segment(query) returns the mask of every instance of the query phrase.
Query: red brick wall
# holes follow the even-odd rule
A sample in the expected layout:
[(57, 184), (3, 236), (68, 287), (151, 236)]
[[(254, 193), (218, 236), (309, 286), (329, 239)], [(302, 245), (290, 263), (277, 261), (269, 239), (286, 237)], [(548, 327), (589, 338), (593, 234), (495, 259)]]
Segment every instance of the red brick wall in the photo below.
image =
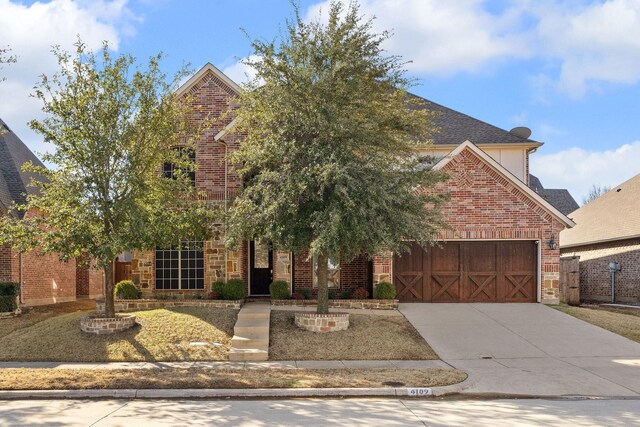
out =
[(631, 239), (627, 240), (588, 245), (574, 248), (564, 248), (561, 252), (563, 256), (580, 256), (580, 300), (611, 301), (611, 274), (608, 266), (610, 262), (620, 263), (621, 271), (616, 274), (616, 300), (622, 302), (640, 302), (640, 239)]
[(0, 247), (0, 282), (19, 282), (19, 253), (12, 250), (10, 246), (4, 245)]
[(66, 262), (60, 262), (56, 254), (52, 254), (40, 255), (35, 251), (23, 254), (22, 276), (23, 280), (22, 285), (23, 300), (26, 305), (42, 305), (75, 300), (76, 296), (76, 262), (73, 260)]
[[(225, 178), (225, 144), (215, 140), (215, 136), (233, 119), (230, 115), (222, 119), (223, 114), (230, 109), (232, 99), (238, 96), (233, 90), (209, 71), (195, 84), (190, 89), (187, 94), (194, 100), (197, 113), (194, 117), (194, 122), (201, 123), (207, 116), (214, 124), (201, 137), (196, 146), (196, 162), (198, 169), (196, 173), (196, 186), (198, 190), (205, 192), (209, 200), (224, 200)], [(236, 194), (241, 185), (239, 177), (228, 167), (227, 183), (229, 195)], [(234, 138), (227, 138), (228, 151), (237, 149), (238, 145)]]
[[(340, 269), (340, 288), (333, 288), (338, 293), (345, 290), (354, 290), (361, 287), (367, 289), (369, 284), (369, 270), (368, 265), (369, 261), (366, 255), (361, 255), (347, 263), (341, 260)], [(307, 288), (312, 290), (313, 295), (317, 295), (317, 290), (313, 288), (312, 263), (307, 260), (308, 253), (305, 251), (295, 256), (294, 265), (294, 289)]]
[(88, 272), (89, 286), (89, 299), (104, 298), (104, 278), (103, 271), (92, 268)]

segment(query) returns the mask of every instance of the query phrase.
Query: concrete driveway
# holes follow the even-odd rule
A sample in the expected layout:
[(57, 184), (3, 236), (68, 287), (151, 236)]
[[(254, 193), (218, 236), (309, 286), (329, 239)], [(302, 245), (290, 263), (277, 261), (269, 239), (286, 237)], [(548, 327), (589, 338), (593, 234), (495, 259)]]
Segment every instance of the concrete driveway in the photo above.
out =
[(470, 377), (465, 383), (465, 393), (552, 396), (578, 395), (583, 396), (640, 396), (640, 344), (540, 304), (432, 304), (409, 303), (400, 305), (400, 310), (445, 362), (468, 373)]

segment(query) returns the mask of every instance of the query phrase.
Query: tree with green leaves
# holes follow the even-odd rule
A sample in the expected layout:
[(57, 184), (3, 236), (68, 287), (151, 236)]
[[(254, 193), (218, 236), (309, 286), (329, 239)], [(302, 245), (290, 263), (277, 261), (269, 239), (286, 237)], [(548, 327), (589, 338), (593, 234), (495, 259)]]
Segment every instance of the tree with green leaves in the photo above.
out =
[[(36, 95), (42, 102), (46, 118), (41, 121), (33, 120), (29, 125), (53, 145), (53, 152), (43, 155), (43, 160), (54, 166), (50, 169), (32, 166), (26, 166), (41, 177), (34, 182), (40, 193), (29, 197), (26, 205), (17, 207), (28, 212), (21, 222), (7, 215), (0, 223), (0, 242), (8, 242), (23, 251), (37, 249), (45, 253), (58, 253), (62, 259), (80, 258), (93, 260), (105, 275), (106, 316), (114, 317), (113, 259), (124, 250), (151, 250), (158, 245), (167, 246), (178, 243), (180, 238), (206, 238), (211, 232), (209, 225), (213, 211), (199, 201), (189, 174), (195, 166), (189, 159), (188, 153), (201, 131), (193, 128), (189, 119), (193, 113), (192, 103), (186, 98), (177, 99), (173, 94), (186, 73), (183, 68), (170, 81), (160, 68), (161, 54), (150, 58), (145, 68), (136, 64), (136, 59), (129, 55), (112, 56), (105, 42), (99, 56), (89, 51), (80, 40), (74, 55), (54, 47), (60, 70), (51, 77), (44, 76), (36, 88)], [(162, 176), (163, 166), (166, 162), (173, 165), (171, 180)]]
[(444, 180), (444, 175), (431, 169), (434, 159), (417, 154), (417, 148), (426, 146), (433, 127), (430, 114), (419, 99), (406, 93), (412, 81), (405, 77), (404, 65), (399, 57), (386, 56), (380, 45), (391, 35), (372, 33), (372, 22), (362, 20), (356, 2), (345, 8), (339, 1), (331, 2), (327, 23), (302, 21), (297, 7), (279, 43), (257, 40), (252, 43), (256, 60), (246, 61), (258, 74), (240, 97), (235, 130), (242, 139), (241, 148), (231, 156), (246, 185), (231, 206), (227, 221), (229, 243), (233, 245), (244, 239), (254, 238), (297, 253), (308, 250), (314, 261), (318, 292), (318, 313), (328, 313), (328, 261), (341, 259), (347, 261), (361, 254), (378, 254), (388, 250), (397, 252), (407, 248), (407, 238), (425, 245), (432, 242), (445, 225), (440, 211), (447, 197), (434, 191), (434, 185)]

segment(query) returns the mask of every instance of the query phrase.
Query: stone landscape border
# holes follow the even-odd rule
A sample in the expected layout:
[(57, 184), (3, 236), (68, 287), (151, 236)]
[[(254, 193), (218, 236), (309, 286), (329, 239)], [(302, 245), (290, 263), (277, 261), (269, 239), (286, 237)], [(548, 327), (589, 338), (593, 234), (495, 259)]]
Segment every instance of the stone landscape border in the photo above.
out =
[(109, 318), (97, 316), (88, 316), (81, 318), (80, 323), (81, 330), (84, 332), (99, 335), (111, 334), (127, 330), (136, 324), (136, 315), (124, 315), (122, 316), (118, 316), (114, 318)]
[(320, 314), (309, 312), (295, 312), (295, 325), (301, 328), (313, 332), (319, 332), (323, 333), (328, 332), (333, 332), (345, 330), (349, 327), (349, 313), (340, 313)]
[[(354, 299), (335, 299), (333, 300), (329, 300), (329, 307), (333, 308), (350, 309), (367, 309), (390, 310), (398, 309), (399, 300), (395, 299), (364, 299), (360, 300)], [(284, 300), (272, 299), (270, 303), (274, 306), (317, 306), (317, 300), (296, 300), (292, 299)]]
[[(168, 300), (154, 299), (143, 299), (121, 300), (118, 299), (114, 301), (115, 312), (129, 312), (145, 310), (150, 310), (163, 308), (182, 307), (195, 307), (218, 308), (223, 308), (240, 309), (245, 300), (213, 300), (191, 299)], [(105, 304), (104, 300), (96, 300), (96, 311), (103, 314), (105, 309)]]

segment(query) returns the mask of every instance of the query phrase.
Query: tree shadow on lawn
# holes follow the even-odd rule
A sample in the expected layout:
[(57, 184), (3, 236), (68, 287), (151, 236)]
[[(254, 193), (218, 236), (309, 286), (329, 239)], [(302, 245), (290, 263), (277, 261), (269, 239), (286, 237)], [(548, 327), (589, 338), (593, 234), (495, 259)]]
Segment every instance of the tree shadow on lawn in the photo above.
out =
[(80, 318), (93, 313), (89, 311), (85, 311), (61, 315), (43, 321), (29, 327), (18, 330), (2, 338), (3, 344), (0, 350), (0, 360), (7, 361), (97, 362), (158, 361), (205, 361), (228, 360), (228, 353), (238, 310), (194, 307), (178, 307), (174, 308), (135, 312), (138, 324), (129, 330), (110, 335), (93, 335), (81, 331), (79, 326)]

